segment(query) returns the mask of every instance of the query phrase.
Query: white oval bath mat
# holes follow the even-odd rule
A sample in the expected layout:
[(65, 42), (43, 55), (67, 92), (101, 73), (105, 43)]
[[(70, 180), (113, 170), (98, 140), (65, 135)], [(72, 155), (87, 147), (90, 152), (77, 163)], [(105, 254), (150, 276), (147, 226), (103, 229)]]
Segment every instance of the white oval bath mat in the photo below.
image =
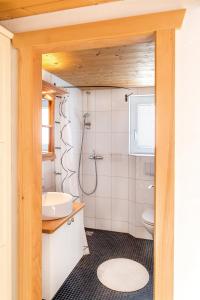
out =
[(135, 261), (128, 259), (120, 258), (108, 260), (103, 263), (98, 267), (97, 271), (97, 275), (99, 280), (102, 284), (108, 288), (116, 291), (125, 292), (133, 292), (143, 288), (147, 284), (149, 280), (149, 274), (145, 267)]

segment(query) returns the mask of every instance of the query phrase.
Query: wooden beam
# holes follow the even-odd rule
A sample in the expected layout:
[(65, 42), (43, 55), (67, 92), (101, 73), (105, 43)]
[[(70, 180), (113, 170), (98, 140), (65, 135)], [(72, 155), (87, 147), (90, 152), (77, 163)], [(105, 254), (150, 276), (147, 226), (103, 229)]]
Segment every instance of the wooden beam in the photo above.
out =
[(180, 10), (170, 11), (139, 16), (136, 16), (119, 19), (83, 24), (37, 31), (15, 34), (13, 41), (14, 47), (18, 48), (30, 45), (35, 47), (43, 53), (52, 52), (66, 51), (66, 49), (71, 50), (92, 49), (90, 48), (106, 47), (110, 45), (114, 46), (123, 43), (129, 44), (135, 42), (137, 36), (142, 36), (143, 40), (147, 39), (153, 33), (157, 30), (171, 29), (180, 27), (184, 17), (185, 9)]
[(174, 130), (175, 88), (175, 69), (175, 33), (174, 28), (170, 30), (156, 31), (156, 157), (155, 205), (155, 226), (154, 249), (154, 286), (155, 300), (169, 300), (173, 299), (173, 279), (174, 267), (173, 263), (174, 251), (174, 149), (175, 145)]
[(42, 177), (41, 172), (42, 161), (41, 138), (41, 92), (42, 88), (41, 67), (41, 56), (34, 53), (31, 48), (22, 48), (19, 52), (19, 92), (18, 115), (18, 174), (19, 206), (18, 210), (19, 216), (19, 229), (18, 233), (19, 239), (18, 261), (19, 263), (18, 272), (19, 292), (18, 299), (25, 300), (42, 299), (41, 286), (41, 234), (42, 230), (41, 211), (41, 197), (42, 193), (41, 186), (41, 181)]
[(88, 6), (101, 4), (111, 2), (118, 1), (120, 0), (61, 0), (63, 1), (49, 0), (11, 0), (9, 1), (5, 1), (1, 3), (0, 10), (0, 20), (4, 20), (22, 17), (57, 11), (76, 8)]
[(59, 96), (63, 95), (67, 93), (68, 92), (44, 80), (42, 80), (42, 93), (44, 94), (57, 95), (55, 96), (59, 95)]

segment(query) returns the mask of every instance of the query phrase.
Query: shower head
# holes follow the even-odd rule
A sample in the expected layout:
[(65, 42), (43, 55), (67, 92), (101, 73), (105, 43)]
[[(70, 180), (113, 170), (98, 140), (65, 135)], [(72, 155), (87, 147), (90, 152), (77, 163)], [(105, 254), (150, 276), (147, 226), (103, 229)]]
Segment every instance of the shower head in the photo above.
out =
[(88, 112), (83, 114), (83, 120), (84, 118), (83, 124), (85, 128), (90, 129), (91, 125), (91, 122), (89, 122), (86, 120), (90, 115)]
[(88, 113), (84, 113), (83, 116), (84, 119), (90, 116), (91, 115), (87, 112)]

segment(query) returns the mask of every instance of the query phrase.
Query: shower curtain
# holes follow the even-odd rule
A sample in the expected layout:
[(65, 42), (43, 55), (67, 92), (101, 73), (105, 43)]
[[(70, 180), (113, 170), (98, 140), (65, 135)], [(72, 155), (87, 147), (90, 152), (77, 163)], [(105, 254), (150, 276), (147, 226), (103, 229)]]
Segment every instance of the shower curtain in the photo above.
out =
[(57, 97), (55, 104), (55, 144), (56, 158), (55, 163), (56, 185), (56, 191), (61, 192), (69, 193), (73, 196), (74, 200), (79, 198), (79, 193), (77, 175), (78, 170), (77, 169), (77, 155), (75, 155), (75, 148), (74, 150), (72, 131), (73, 133), (73, 125), (75, 126), (70, 118), (70, 113), (73, 107), (72, 102), (71, 104), (72, 98), (71, 100), (70, 94), (66, 94), (61, 97)]
[[(74, 200), (79, 199), (78, 176), (78, 160), (80, 148), (79, 142), (76, 141), (79, 140), (78, 135), (80, 135), (81, 140), (80, 120), (77, 111), (82, 111), (82, 99), (81, 92), (77, 93), (74, 91), (69, 94), (65, 94), (65, 95), (61, 97), (57, 97), (55, 104), (55, 145), (56, 157), (55, 161), (56, 191), (59, 192), (63, 192), (71, 194)], [(90, 254), (89, 250), (85, 231), (83, 225), (81, 228), (82, 232), (83, 242), (83, 254), (86, 255)], [(78, 94), (81, 102), (76, 105), (75, 100), (77, 100)]]

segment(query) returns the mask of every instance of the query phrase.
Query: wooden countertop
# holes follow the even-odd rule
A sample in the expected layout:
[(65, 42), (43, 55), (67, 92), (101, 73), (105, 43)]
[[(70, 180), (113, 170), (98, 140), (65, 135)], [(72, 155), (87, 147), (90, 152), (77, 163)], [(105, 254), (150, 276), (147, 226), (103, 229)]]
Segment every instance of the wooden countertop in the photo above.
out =
[(66, 217), (54, 220), (49, 220), (47, 221), (43, 220), (42, 223), (42, 233), (50, 234), (54, 232), (65, 223), (71, 219), (74, 216), (82, 209), (84, 208), (85, 204), (86, 203), (74, 202), (73, 205), (73, 210), (71, 214)]

